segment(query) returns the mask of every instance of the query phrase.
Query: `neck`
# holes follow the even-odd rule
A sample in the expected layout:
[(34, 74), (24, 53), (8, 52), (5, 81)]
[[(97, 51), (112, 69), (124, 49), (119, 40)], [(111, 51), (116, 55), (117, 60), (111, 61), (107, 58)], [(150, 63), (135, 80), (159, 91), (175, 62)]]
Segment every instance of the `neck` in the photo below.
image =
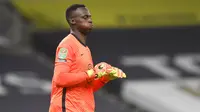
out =
[(70, 32), (71, 33), (75, 34), (77, 37), (78, 39), (79, 37), (79, 39), (82, 43), (86, 44), (86, 41), (87, 35), (84, 34), (77, 30), (75, 30), (71, 29)]

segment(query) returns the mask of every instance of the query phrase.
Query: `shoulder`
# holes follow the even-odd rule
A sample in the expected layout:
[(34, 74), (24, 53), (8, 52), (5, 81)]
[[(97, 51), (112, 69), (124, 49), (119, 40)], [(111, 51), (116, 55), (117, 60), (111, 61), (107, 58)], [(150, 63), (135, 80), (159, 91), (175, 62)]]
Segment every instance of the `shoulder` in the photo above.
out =
[(73, 45), (74, 43), (71, 35), (67, 35), (66, 37), (62, 39), (58, 46), (64, 46), (69, 45)]
[(69, 35), (64, 38), (59, 44), (57, 48), (57, 49), (64, 48), (74, 52), (78, 51), (77, 50), (76, 42), (74, 42), (73, 37), (73, 36), (69, 34)]

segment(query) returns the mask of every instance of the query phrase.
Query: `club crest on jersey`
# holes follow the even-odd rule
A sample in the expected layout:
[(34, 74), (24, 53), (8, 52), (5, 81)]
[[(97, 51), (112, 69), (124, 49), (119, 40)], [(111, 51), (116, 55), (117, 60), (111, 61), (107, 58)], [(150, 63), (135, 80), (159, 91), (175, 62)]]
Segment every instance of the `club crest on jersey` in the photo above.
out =
[(60, 48), (58, 55), (58, 59), (65, 60), (67, 56), (68, 51), (67, 50), (66, 48)]

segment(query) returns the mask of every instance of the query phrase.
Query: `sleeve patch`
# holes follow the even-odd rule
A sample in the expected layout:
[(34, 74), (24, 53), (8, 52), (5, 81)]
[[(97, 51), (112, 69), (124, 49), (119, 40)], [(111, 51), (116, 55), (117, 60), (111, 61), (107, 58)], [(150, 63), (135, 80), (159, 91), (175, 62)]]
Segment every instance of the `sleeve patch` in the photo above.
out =
[(65, 48), (60, 48), (59, 52), (58, 53), (58, 59), (61, 60), (66, 60), (67, 54), (68, 54), (68, 50)]

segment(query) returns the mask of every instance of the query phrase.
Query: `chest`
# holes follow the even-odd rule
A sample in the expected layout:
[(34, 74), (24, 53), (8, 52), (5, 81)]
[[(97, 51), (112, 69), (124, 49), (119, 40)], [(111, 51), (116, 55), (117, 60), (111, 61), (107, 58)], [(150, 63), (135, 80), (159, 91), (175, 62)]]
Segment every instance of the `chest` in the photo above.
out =
[(93, 62), (90, 49), (87, 47), (82, 47), (80, 48), (79, 48), (75, 55), (76, 55), (76, 60), (75, 58), (77, 67), (78, 68), (81, 70), (87, 70), (93, 68)]

